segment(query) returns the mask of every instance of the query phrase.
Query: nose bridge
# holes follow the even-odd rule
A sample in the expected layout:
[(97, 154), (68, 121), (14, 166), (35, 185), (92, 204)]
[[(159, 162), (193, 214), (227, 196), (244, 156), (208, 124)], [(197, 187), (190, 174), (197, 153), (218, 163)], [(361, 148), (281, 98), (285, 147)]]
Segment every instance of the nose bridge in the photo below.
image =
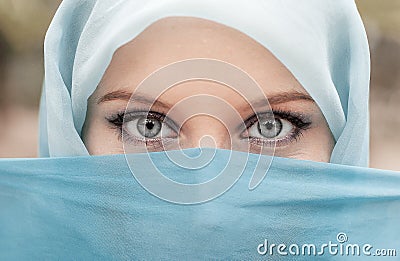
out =
[(181, 129), (187, 131), (187, 135), (185, 137), (184, 147), (216, 147), (222, 149), (232, 149), (231, 140), (234, 133), (229, 133), (228, 126), (220, 120), (208, 115), (196, 115), (185, 122)]

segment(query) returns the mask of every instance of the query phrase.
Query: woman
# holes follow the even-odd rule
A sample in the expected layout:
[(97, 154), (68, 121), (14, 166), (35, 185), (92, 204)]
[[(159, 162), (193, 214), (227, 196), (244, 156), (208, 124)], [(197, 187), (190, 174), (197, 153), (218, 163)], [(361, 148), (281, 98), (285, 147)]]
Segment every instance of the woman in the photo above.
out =
[[(198, 147), (205, 136), (212, 137), (202, 145), (220, 148), (247, 151), (294, 158), (361, 166), (366, 166), (368, 161), (368, 109), (369, 53), (364, 29), (354, 3), (343, 1), (332, 4), (313, 2), (306, 5), (278, 1), (228, 4), (224, 2), (193, 1), (187, 2), (173, 1), (169, 3), (128, 1), (115, 3), (84, 1), (69, 1), (61, 6), (47, 34), (46, 41), (46, 70), (41, 115), (41, 156), (68, 156), (124, 153), (124, 145), (134, 147), (130, 152), (169, 150)], [(256, 82), (261, 90), (260, 96), (268, 98), (261, 109), (254, 107), (254, 102), (249, 100), (249, 93), (240, 93), (220, 83), (198, 79), (178, 84), (167, 90), (167, 86), (145, 101), (142, 96), (151, 95), (152, 86), (137, 94), (139, 86), (148, 76), (173, 63), (196, 58), (218, 60), (239, 68)], [(173, 107), (187, 99), (197, 95), (210, 96), (222, 100), (232, 108), (230, 115), (240, 114), (240, 122), (218, 117), (197, 111), (177, 121), (178, 114), (190, 110), (190, 106)], [(217, 114), (222, 114), (216, 103), (200, 97), (194, 103), (203, 105)]]
[[(41, 156), (50, 158), (44, 159), (0, 161), (0, 209), (6, 209), (0, 216), (0, 255), (2, 259), (32, 259), (205, 260), (209, 259), (240, 260), (291, 257), (297, 260), (309, 260), (313, 257), (372, 256), (376, 249), (395, 249), (399, 241), (400, 199), (400, 176), (392, 172), (343, 165), (366, 166), (368, 161), (368, 99), (369, 59), (366, 35), (354, 2), (346, 0), (328, 1), (255, 0), (249, 1), (215, 0), (64, 0), (54, 18), (45, 40), (45, 77), (41, 108)], [(198, 146), (218, 148), (198, 157)], [(273, 153), (282, 157), (271, 157), (263, 155)]]
[[(251, 152), (259, 152), (262, 146), (276, 146), (275, 155), (329, 162), (334, 140), (323, 115), (314, 101), (286, 68), (266, 49), (250, 38), (235, 30), (219, 24), (198, 18), (173, 17), (163, 19), (154, 23), (132, 41), (117, 50), (108, 68), (96, 90), (88, 100), (88, 109), (82, 133), (82, 138), (90, 154), (123, 153), (122, 140), (117, 138), (124, 133), (126, 139), (133, 143), (146, 143), (148, 151), (182, 148), (198, 147), (200, 139), (205, 135), (212, 136), (218, 148), (242, 150), (246, 151), (248, 146)], [(255, 113), (246, 101), (251, 97), (246, 93), (236, 92), (229, 87), (210, 81), (194, 80), (176, 85), (162, 93), (155, 101), (147, 116), (142, 114), (143, 108), (147, 103), (143, 97), (151, 91), (142, 88), (141, 100), (131, 94), (136, 91), (136, 86), (151, 73), (168, 64), (193, 58), (214, 59), (230, 63), (244, 70), (258, 82), (264, 93), (249, 103), (254, 106), (267, 97), (275, 117), (268, 120), (268, 108), (257, 106)], [(220, 104), (217, 100), (211, 100), (206, 97), (218, 97), (234, 108), (225, 111), (225, 120), (216, 121)], [(122, 120), (129, 100), (135, 100), (131, 105), (123, 124)], [(193, 102), (201, 106), (198, 111), (188, 112), (193, 109)], [(178, 115), (185, 111), (186, 118), (177, 121)], [(191, 106), (181, 104), (186, 99), (192, 100)], [(232, 119), (235, 112), (239, 112), (238, 122)], [(236, 127), (243, 123), (244, 127), (237, 131)], [(179, 144), (175, 144), (174, 139), (179, 139)]]

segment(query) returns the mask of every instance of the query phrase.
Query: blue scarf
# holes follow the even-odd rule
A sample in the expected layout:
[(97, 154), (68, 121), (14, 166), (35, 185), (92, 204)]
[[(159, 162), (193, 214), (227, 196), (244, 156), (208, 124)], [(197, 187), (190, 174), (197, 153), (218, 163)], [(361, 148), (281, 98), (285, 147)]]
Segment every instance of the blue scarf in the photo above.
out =
[[(250, 154), (246, 168), (235, 184), (219, 197), (205, 203), (190, 205), (175, 204), (159, 199), (141, 187), (133, 176), (123, 155), (63, 158), (0, 160), (0, 260), (85, 260), (89, 259), (148, 260), (204, 260), (208, 259), (239, 260), (261, 259), (278, 260), (284, 257), (296, 260), (309, 260), (315, 256), (326, 259), (342, 259), (346, 257), (346, 249), (353, 251), (351, 245), (357, 245), (362, 259), (380, 249), (395, 249), (400, 256), (400, 174), (395, 172), (275, 157), (265, 178), (257, 188), (249, 190), (248, 186), (259, 155)], [(229, 151), (218, 150), (213, 160), (207, 167), (196, 170), (183, 169), (172, 163), (164, 153), (150, 153), (155, 164), (169, 170), (168, 177), (179, 182), (198, 183), (209, 179), (218, 174), (229, 158)], [(138, 154), (131, 156), (139, 162), (143, 162), (148, 155)], [(278, 252), (278, 244), (285, 244), (285, 248)], [(348, 251), (350, 260), (357, 257)], [(202, 193), (194, 189), (193, 193)]]
[(40, 120), (40, 155), (44, 157), (77, 156), (89, 155), (80, 137), (86, 114), (87, 100), (96, 88), (111, 60), (113, 53), (120, 47), (133, 39), (154, 22), (166, 17), (177, 16), (186, 16), (207, 19), (233, 28), (251, 37), (270, 51), (282, 62), (317, 103), (325, 117), (336, 142), (330, 162), (340, 164), (363, 166), (368, 166), (369, 136), (368, 112), (369, 62), (369, 52), (366, 34), (354, 0), (337, 0), (330, 2), (315, 0), (300, 1), (286, 0), (253, 0), (249, 1), (237, 0), (121, 0), (64, 0), (54, 18), (46, 35), (45, 46), (45, 73)]

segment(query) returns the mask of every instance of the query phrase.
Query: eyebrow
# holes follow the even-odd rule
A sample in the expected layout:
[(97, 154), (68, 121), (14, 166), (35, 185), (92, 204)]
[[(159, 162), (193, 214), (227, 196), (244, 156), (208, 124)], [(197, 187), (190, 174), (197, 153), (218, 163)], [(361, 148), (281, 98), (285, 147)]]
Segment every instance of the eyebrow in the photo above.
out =
[[(291, 91), (287, 92), (283, 92), (275, 94), (269, 96), (265, 95), (270, 105), (275, 105), (299, 100), (308, 101), (315, 103), (314, 99), (309, 95), (305, 93), (297, 91)], [(265, 98), (263, 98), (252, 102), (251, 103), (253, 107), (261, 106), (265, 106)]]
[[(141, 94), (135, 94), (132, 98), (132, 93), (122, 90), (118, 90), (110, 92), (99, 98), (97, 104), (100, 104), (106, 102), (117, 100), (130, 101), (134, 101), (141, 102), (147, 104), (152, 104), (160, 107), (167, 108), (171, 108), (173, 105), (163, 101), (157, 100), (152, 99)], [(295, 101), (301, 100), (315, 102), (313, 98), (309, 95), (305, 93), (297, 91), (290, 91), (286, 92), (282, 92), (268, 96), (266, 96), (270, 105), (275, 105)], [(265, 99), (263, 98), (252, 102), (250, 102), (254, 108), (260, 106), (265, 106)]]
[(167, 109), (172, 107), (173, 105), (166, 102), (160, 101), (159, 99), (155, 100), (138, 93), (136, 94), (132, 97), (133, 93), (128, 92), (123, 90), (116, 90), (118, 91), (113, 91), (104, 95), (98, 100), (97, 104), (100, 104), (106, 102), (117, 100), (136, 102), (140, 102), (146, 104), (151, 104), (155, 106)]

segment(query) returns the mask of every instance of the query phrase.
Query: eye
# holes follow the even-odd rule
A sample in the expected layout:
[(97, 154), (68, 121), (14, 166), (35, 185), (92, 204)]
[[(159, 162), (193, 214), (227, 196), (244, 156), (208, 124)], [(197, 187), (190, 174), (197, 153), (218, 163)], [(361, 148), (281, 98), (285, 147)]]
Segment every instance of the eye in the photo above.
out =
[(123, 128), (124, 134), (131, 138), (134, 138), (142, 140), (147, 139), (168, 138), (176, 136), (176, 132), (166, 123), (164, 121), (162, 115), (152, 115), (150, 115), (138, 116), (129, 117), (131, 116), (126, 116)]
[(278, 146), (282, 146), (298, 139), (304, 130), (306, 130), (311, 124), (310, 120), (305, 119), (306, 117), (288, 112), (274, 111), (272, 114), (271, 112), (255, 115), (245, 122), (247, 127), (246, 131), (241, 136), (250, 140), (250, 142), (260, 145), (266, 144), (271, 145), (275, 143)]
[(159, 113), (155, 112), (130, 112), (126, 113), (120, 113), (107, 120), (120, 130), (120, 134), (124, 135), (125, 139), (129, 141), (140, 141), (148, 143), (154, 141), (159, 141), (166, 138), (176, 138), (178, 135), (175, 126), (172, 121), (171, 121), (163, 115)]
[(260, 119), (257, 123), (250, 127), (248, 131), (249, 135), (249, 137), (264, 138), (271, 139), (278, 139), (282, 137), (284, 137), (292, 132), (294, 128), (293, 124), (286, 120), (277, 118), (268, 118), (266, 119)]
[(135, 119), (130, 121), (125, 124), (125, 128), (128, 133), (132, 135), (132, 134), (136, 133), (146, 138), (152, 138), (157, 136), (161, 131), (163, 123), (160, 121), (156, 119), (150, 119), (146, 117), (139, 117), (141, 118)]

